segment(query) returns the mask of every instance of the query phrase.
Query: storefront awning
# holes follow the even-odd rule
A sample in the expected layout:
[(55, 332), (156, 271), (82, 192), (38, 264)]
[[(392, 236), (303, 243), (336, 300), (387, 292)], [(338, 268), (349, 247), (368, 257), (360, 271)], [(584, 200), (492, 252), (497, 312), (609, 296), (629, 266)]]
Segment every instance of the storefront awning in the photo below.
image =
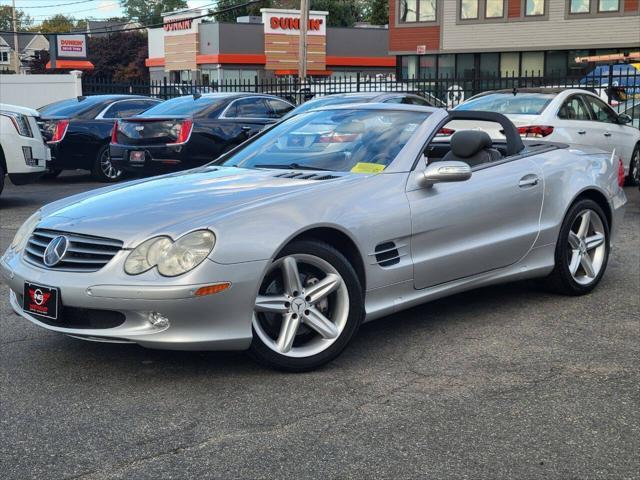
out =
[[(56, 64), (55, 69), (81, 70), (92, 70), (96, 67), (89, 61), (84, 60), (62, 60), (58, 59), (60, 60), (56, 60)], [(52, 69), (51, 62), (46, 63), (46, 69)]]

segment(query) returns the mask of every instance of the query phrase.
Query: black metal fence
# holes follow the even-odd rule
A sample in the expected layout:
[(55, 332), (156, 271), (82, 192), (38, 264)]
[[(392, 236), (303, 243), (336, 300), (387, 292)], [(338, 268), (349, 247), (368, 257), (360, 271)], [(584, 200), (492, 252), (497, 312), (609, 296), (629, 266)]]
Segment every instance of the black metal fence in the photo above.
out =
[(184, 95), (213, 92), (253, 92), (274, 94), (298, 104), (316, 96), (352, 92), (406, 92), (419, 94), (431, 102), (434, 106), (451, 108), (477, 94), (492, 90), (544, 87), (567, 88), (583, 88), (591, 90), (619, 111), (631, 107), (630, 115), (634, 115), (637, 124), (640, 113), (640, 71), (629, 64), (608, 68), (599, 67), (590, 74), (578, 77), (527, 74), (518, 76), (476, 75), (461, 77), (415, 78), (398, 80), (390, 76), (370, 76), (362, 74), (354, 77), (314, 79), (303, 82), (294, 77), (244, 80), (227, 80), (220, 82), (193, 82), (173, 83), (165, 81), (133, 82), (115, 82), (109, 79), (87, 77), (83, 79), (83, 91), (85, 95), (114, 93), (123, 94), (139, 94), (168, 99)]

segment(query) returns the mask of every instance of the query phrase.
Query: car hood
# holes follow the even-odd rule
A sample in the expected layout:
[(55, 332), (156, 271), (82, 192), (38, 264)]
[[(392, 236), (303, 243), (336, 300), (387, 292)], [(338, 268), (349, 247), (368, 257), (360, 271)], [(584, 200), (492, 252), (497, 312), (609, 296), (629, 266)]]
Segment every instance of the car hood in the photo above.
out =
[(31, 108), (14, 105), (2, 103), (0, 103), (0, 110), (11, 112), (28, 116), (37, 117), (39, 116), (39, 112), (36, 110)]
[(269, 202), (333, 183), (357, 181), (359, 175), (321, 172), (301, 172), (296, 178), (282, 178), (290, 172), (283, 170), (254, 170), (226, 167), (206, 167), (180, 173), (139, 181), (101, 190), (95, 193), (73, 197), (44, 209), (44, 217), (38, 227), (123, 240), (125, 248), (135, 246), (139, 242), (154, 235), (166, 234), (175, 238), (190, 230), (209, 227), (215, 231), (215, 219), (245, 208), (255, 208)]

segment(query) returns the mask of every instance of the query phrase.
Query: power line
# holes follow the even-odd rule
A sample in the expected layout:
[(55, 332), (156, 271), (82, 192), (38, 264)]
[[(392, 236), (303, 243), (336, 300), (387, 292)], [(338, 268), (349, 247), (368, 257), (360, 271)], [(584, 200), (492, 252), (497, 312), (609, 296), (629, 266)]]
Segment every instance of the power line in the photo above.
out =
[[(144, 30), (150, 28), (154, 28), (161, 27), (168, 24), (177, 23), (182, 21), (185, 19), (177, 19), (170, 21), (152, 24), (142, 25), (138, 27), (134, 27), (112, 30), (108, 28), (91, 31), (91, 34), (108, 33), (115, 33)], [(235, 5), (218, 10), (195, 16), (188, 18), (192, 20), (214, 16), (229, 12), (264, 2), (266, 0), (251, 0), (241, 4)], [(37, 34), (40, 32), (24, 31), (0, 30), (0, 34), (13, 34), (32, 35)], [(42, 34), (44, 35), (59, 35), (78, 33), (77, 31), (59, 31), (57, 32), (48, 32)], [(200, 7), (194, 10), (198, 10), (204, 7)], [(189, 10), (185, 10), (181, 12), (186, 12)]]
[(19, 6), (15, 8), (22, 10), (28, 9), (49, 8), (55, 8), (63, 6), (73, 5), (78, 4), (94, 2), (98, 1), (100, 0), (76, 0), (76, 1), (68, 3), (52, 4), (48, 5), (26, 6)]

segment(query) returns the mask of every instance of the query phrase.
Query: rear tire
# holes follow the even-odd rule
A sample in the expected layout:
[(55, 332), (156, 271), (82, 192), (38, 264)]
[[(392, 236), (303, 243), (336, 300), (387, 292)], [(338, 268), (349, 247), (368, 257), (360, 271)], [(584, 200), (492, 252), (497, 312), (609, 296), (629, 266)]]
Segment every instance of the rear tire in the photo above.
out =
[(593, 290), (599, 283), (606, 269), (610, 250), (610, 234), (607, 219), (601, 207), (591, 199), (582, 199), (573, 204), (566, 215), (562, 225), (556, 246), (555, 257), (555, 268), (546, 280), (545, 285), (552, 290), (558, 293), (575, 296), (587, 294)]
[(640, 185), (640, 145), (636, 145), (632, 155), (630, 164), (629, 169), (629, 174), (627, 175), (625, 185), (631, 186)]
[(117, 169), (111, 164), (109, 150), (109, 145), (103, 145), (98, 152), (91, 171), (91, 174), (94, 179), (104, 183), (109, 183), (116, 182), (122, 179), (123, 175), (123, 171)]
[(302, 240), (287, 245), (274, 261), (262, 280), (256, 303), (252, 326), (253, 340), (248, 353), (252, 358), (269, 367), (291, 372), (301, 372), (315, 369), (331, 361), (341, 353), (358, 330), (364, 314), (364, 304), (362, 288), (355, 270), (346, 258), (336, 249), (322, 242)]
[(5, 172), (3, 167), (1, 163), (0, 166), (0, 194), (2, 193), (4, 186), (5, 176), (6, 172)]

